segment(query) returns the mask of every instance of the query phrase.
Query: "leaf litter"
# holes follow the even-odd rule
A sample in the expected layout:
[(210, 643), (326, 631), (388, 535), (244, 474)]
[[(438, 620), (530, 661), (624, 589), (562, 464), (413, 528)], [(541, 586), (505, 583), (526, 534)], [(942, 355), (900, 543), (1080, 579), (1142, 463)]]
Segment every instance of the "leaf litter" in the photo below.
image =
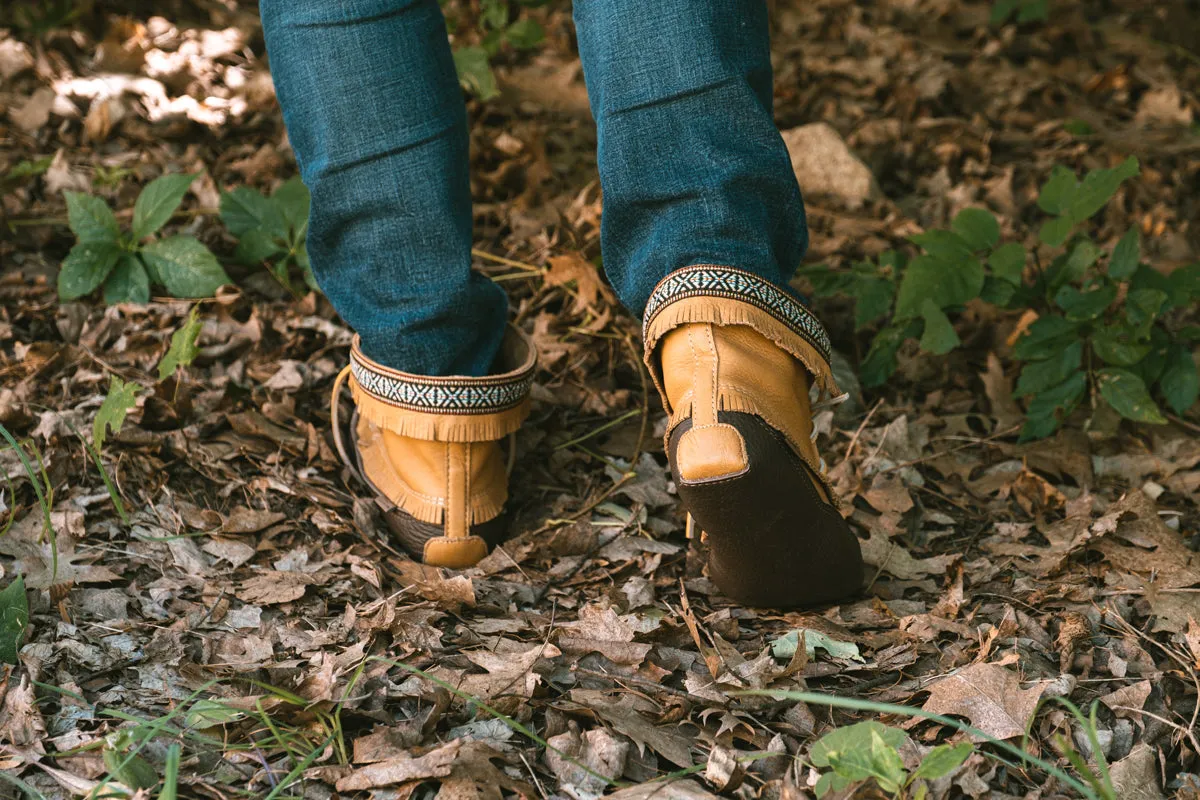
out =
[[(477, 567), (457, 575), (416, 565), (386, 539), (378, 512), (348, 483), (328, 440), (327, 391), (352, 337), (320, 295), (292, 296), (267, 270), (246, 268), (213, 216), (220, 190), (245, 186), (268, 196), (296, 172), (275, 103), (255, 14), (235, 3), (182, 7), (177, 19), (112, 17), (90, 6), (72, 29), (0, 31), (1, 154), (0, 417), (48, 480), (49, 533), (26, 467), (11, 448), (2, 453), (0, 582), (24, 576), (29, 613), (15, 666), (0, 668), (0, 768), (47, 798), (136, 782), (123, 732), (138, 740), (136, 759), (161, 776), (171, 742), (183, 747), (179, 797), (267, 796), (275, 789), (314, 798), (732, 797), (811, 797), (828, 757), (812, 751), (823, 735), (877, 717), (908, 743), (876, 753), (896, 775), (963, 736), (936, 722), (738, 694), (744, 689), (806, 690), (948, 714), (1067, 766), (1062, 740), (1092, 752), (1081, 725), (1048, 698), (1098, 705), (1096, 733), (1121, 797), (1195, 797), (1200, 785), (1196, 732), (1200, 662), (1200, 453), (1195, 416), (1158, 428), (1070, 425), (1046, 442), (1016, 443), (1021, 411), (1000, 358), (1031, 320), (966, 316), (961, 349), (942, 359), (905, 351), (888, 388), (818, 418), (822, 447), (870, 567), (864, 596), (831, 608), (796, 613), (731, 607), (702, 573), (703, 554), (688, 546), (661, 444), (664, 415), (637, 358), (637, 331), (598, 272), (599, 207), (592, 128), (564, 9), (536, 11), (548, 34), (543, 50), (498, 58), (499, 98), (471, 105), (479, 269), (500, 282), (543, 355), (513, 479), (514, 536)], [(976, 204), (991, 207), (1007, 231), (1021, 231), (1050, 165), (1111, 166), (1137, 154), (1144, 174), (1107, 212), (1106, 231), (1137, 222), (1147, 259), (1166, 272), (1197, 259), (1188, 189), (1196, 182), (1197, 49), (1170, 25), (1175, 3), (1152, 15), (1120, 2), (1095, 20), (1064, 2), (1044, 25), (989, 27), (986, 3), (820, 1), (775, 7), (776, 109), (808, 196), (813, 262), (847, 269)], [(165, 173), (200, 174), (167, 229), (196, 237), (220, 257), (238, 286), (199, 306), (159, 299), (143, 306), (55, 302), (56, 269), (69, 250), (64, 191), (94, 192), (128, 225), (140, 187)], [(929, 797), (1070, 797), (1072, 789), (1036, 770), (1014, 770), (978, 752), (929, 785)], [(847, 365), (862, 361), (852, 310), (831, 301), (820, 308)], [(106, 476), (82, 447), (78, 431), (93, 432)], [(105, 477), (125, 501), (129, 523), (114, 510)]]

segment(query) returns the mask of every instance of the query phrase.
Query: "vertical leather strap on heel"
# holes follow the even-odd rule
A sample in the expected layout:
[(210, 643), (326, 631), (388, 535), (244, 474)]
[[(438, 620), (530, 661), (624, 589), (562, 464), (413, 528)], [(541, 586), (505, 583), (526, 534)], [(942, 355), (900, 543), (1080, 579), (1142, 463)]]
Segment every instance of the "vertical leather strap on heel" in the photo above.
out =
[[(676, 455), (676, 464), (682, 479), (689, 483), (700, 483), (728, 479), (744, 473), (750, 468), (745, 443), (740, 432), (735, 427), (718, 421), (720, 365), (712, 324), (701, 324), (688, 327), (667, 357), (677, 361), (691, 356), (690, 382), (692, 427), (679, 439)], [(687, 353), (683, 352), (683, 341), (687, 344)]]
[[(536, 354), (531, 342), (513, 328), (505, 340), (495, 374), (484, 376), (423, 376), (404, 373), (374, 362), (363, 353), (356, 338), (351, 352), (348, 383), (357, 408), (357, 422), (354, 432), (355, 460), (345, 459), (381, 498), (390, 525), (405, 548), (428, 564), (456, 568), (470, 567), (484, 557), (501, 532), (503, 508), (507, 499), (507, 470), (499, 439), (513, 435), (527, 415)], [(336, 416), (336, 387), (348, 377), (343, 373), (335, 383), (334, 420)]]

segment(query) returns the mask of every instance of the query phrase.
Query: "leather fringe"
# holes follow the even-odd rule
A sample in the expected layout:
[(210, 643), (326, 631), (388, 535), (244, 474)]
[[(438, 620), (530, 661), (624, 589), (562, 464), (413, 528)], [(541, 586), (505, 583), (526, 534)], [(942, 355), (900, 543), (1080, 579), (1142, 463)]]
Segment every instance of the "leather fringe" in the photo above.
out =
[(830, 366), (824, 356), (803, 337), (779, 319), (751, 304), (722, 297), (693, 296), (682, 298), (661, 309), (645, 333), (645, 362), (661, 394), (665, 395), (653, 356), (658, 341), (669, 331), (681, 325), (691, 323), (704, 323), (722, 326), (735, 325), (746, 325), (773, 342), (802, 363), (824, 396), (835, 396), (840, 394)]
[[(366, 417), (359, 417), (359, 453), (364, 477), (380, 497), (385, 498), (396, 507), (422, 522), (442, 525), (446, 509), (446, 498), (427, 495), (417, 491), (408, 485), (387, 455), (387, 451), (376, 438), (381, 434)], [(473, 493), (469, 499), (470, 506), (468, 525), (486, 522), (500, 515), (507, 499), (506, 487), (501, 485), (498, 492), (486, 493)]]

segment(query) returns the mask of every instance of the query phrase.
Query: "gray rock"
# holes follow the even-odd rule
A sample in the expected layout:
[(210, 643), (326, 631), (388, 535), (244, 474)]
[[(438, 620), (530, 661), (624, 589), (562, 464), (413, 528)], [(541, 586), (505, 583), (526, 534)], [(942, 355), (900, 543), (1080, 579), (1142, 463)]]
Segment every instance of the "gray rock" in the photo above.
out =
[(882, 193), (872, 173), (865, 163), (855, 156), (835, 129), (825, 123), (814, 123), (787, 130), (783, 135), (799, 184), (806, 197), (832, 197), (849, 209), (857, 209), (867, 201), (882, 197)]

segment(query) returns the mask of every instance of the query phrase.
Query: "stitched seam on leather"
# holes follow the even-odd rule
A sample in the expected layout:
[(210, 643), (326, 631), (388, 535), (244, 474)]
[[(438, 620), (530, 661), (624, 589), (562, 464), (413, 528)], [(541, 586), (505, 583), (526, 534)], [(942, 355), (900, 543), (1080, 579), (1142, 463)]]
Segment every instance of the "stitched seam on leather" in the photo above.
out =
[(740, 456), (742, 463), (746, 465), (738, 474), (743, 474), (749, 467), (749, 460), (744, 438), (735, 426), (725, 423), (717, 422), (712, 424), (697, 426), (693, 426), (688, 432), (717, 428), (730, 428), (734, 433), (737, 439)]
[(718, 372), (719, 360), (713, 332), (713, 326), (710, 324), (705, 326), (704, 330), (708, 340), (709, 356), (712, 361), (712, 366), (711, 375), (712, 381), (710, 389), (711, 399), (711, 418), (715, 423), (718, 419), (717, 412), (719, 388), (719, 374)]
[(463, 532), (465, 536), (469, 537), (471, 510), (470, 498), (471, 494), (471, 461), (472, 445), (469, 443), (464, 445), (466, 456), (465, 454), (464, 474), (463, 479), (464, 495), (462, 503), (463, 509)]

